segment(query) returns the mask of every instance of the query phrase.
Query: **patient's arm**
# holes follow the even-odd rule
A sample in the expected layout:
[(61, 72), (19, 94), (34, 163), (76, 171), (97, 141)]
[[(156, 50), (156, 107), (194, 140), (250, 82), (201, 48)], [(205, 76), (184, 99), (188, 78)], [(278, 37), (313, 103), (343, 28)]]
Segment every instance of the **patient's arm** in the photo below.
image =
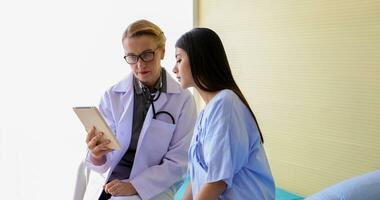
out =
[(183, 200), (190, 200), (194, 199), (192, 197), (192, 186), (191, 181), (188, 185), (188, 186), (185, 191), (183, 198)]
[(197, 195), (196, 200), (216, 200), (223, 192), (226, 189), (227, 185), (224, 181), (216, 181), (218, 182), (208, 183), (204, 184), (201, 188), (200, 192)]

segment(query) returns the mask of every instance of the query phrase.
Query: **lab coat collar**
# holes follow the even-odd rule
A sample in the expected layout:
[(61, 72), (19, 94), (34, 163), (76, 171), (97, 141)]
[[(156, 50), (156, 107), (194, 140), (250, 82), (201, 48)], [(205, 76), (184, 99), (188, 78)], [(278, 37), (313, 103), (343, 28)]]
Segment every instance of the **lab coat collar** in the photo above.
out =
[[(114, 86), (112, 90), (116, 92), (128, 92), (133, 91), (133, 73), (131, 72), (127, 77), (119, 82)], [(170, 74), (166, 71), (167, 88), (167, 92), (165, 93), (180, 93), (180, 85), (172, 78)]]

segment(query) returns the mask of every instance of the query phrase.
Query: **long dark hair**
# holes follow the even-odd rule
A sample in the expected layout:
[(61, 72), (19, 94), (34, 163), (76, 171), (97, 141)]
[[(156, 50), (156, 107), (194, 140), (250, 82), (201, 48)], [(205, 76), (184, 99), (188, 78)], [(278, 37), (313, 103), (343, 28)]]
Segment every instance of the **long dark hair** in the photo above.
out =
[(178, 39), (175, 46), (182, 49), (187, 53), (189, 60), (193, 79), (197, 87), (205, 91), (214, 92), (226, 89), (232, 90), (248, 108), (257, 126), (262, 143), (264, 142), (262, 134), (253, 112), (244, 96), (234, 80), (224, 48), (221, 40), (217, 34), (213, 30), (206, 28), (195, 28), (188, 32), (187, 32)]

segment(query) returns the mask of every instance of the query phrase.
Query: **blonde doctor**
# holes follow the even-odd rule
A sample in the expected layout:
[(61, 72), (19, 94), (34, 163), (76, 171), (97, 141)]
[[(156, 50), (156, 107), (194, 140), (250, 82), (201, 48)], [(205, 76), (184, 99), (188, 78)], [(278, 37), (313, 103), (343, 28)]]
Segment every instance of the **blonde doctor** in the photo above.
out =
[(122, 42), (125, 53), (124, 59), (130, 65), (132, 73), (106, 91), (99, 106), (100, 111), (122, 145), (120, 150), (112, 151), (106, 147), (109, 141), (101, 142), (102, 133), (95, 134), (95, 129), (89, 131), (86, 141), (89, 151), (86, 161), (89, 168), (100, 173), (108, 172), (106, 181), (99, 197), (100, 200), (107, 199), (173, 199), (176, 191), (180, 184), (186, 171), (187, 161), (187, 152), (191, 138), (196, 118), (196, 111), (194, 99), (188, 90), (181, 89), (179, 85), (160, 65), (165, 53), (165, 36), (160, 28), (147, 20), (138, 20), (128, 26), (122, 37)]

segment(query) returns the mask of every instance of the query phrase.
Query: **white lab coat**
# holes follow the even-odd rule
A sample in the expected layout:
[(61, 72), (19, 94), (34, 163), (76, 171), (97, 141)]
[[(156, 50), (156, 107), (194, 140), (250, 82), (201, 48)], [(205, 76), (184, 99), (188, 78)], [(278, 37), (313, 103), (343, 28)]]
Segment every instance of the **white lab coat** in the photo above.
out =
[[(134, 162), (129, 180), (124, 180), (132, 183), (139, 195), (138, 197), (114, 197), (111, 199), (150, 199), (163, 192), (168, 191), (170, 187), (182, 180), (186, 172), (188, 158), (187, 154), (196, 118), (196, 108), (194, 98), (188, 90), (181, 89), (178, 83), (167, 73), (167, 93), (163, 92), (157, 101), (154, 102), (156, 112), (166, 111), (172, 114), (175, 120), (175, 125), (173, 125), (169, 117), (165, 115), (158, 115), (157, 119), (153, 119), (152, 106), (150, 107), (143, 124), (138, 143)], [(88, 155), (86, 159), (87, 166), (91, 169), (100, 173), (108, 172), (107, 178), (129, 147), (132, 129), (134, 96), (133, 89), (133, 74), (131, 73), (127, 78), (121, 81), (109, 89), (102, 98), (99, 109), (121, 144), (122, 148), (107, 154), (107, 160), (105, 164), (100, 166), (96, 166), (92, 164)]]

